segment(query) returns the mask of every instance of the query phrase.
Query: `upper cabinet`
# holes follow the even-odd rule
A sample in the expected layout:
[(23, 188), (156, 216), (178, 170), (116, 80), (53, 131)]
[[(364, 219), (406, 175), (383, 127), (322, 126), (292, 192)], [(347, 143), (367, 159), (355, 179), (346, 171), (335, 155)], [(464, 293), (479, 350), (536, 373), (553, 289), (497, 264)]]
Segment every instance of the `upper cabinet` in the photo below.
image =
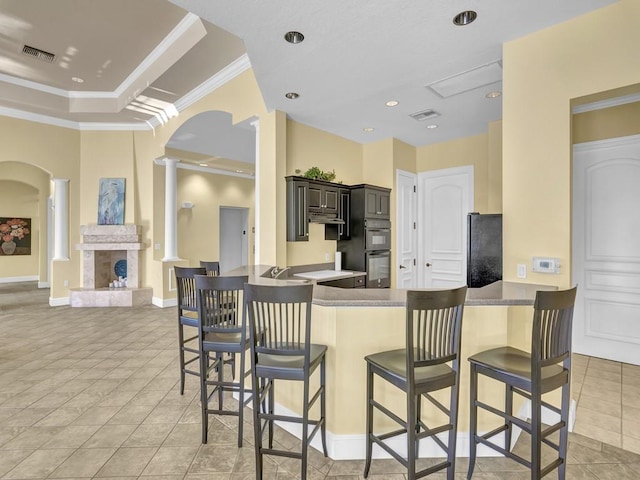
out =
[(351, 194), (352, 210), (357, 211), (357, 215), (361, 218), (390, 219), (390, 189), (369, 185), (358, 185), (351, 188)]
[(337, 214), (339, 206), (339, 191), (338, 187), (317, 182), (313, 180), (309, 182), (309, 194), (308, 209), (310, 213)]
[(286, 214), (287, 230), (287, 241), (309, 241), (309, 221), (308, 216), (309, 194), (309, 182), (302, 180), (297, 177), (286, 177), (286, 202), (287, 210)]

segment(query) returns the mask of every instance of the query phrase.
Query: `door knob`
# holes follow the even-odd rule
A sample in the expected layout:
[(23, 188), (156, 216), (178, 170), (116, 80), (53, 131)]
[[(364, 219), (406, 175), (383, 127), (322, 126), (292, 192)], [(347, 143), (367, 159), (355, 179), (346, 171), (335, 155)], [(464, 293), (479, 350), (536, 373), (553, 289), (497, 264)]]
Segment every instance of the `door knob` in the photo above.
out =
[(432, 265), (432, 264), (427, 262), (425, 265), (427, 266), (425, 267), (431, 267)]

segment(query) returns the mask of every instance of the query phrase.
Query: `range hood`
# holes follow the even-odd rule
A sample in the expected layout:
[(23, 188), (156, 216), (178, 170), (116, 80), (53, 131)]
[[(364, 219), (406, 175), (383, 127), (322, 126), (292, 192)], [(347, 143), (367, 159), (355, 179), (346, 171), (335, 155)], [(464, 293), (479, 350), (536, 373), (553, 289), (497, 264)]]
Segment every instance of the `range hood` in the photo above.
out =
[(337, 218), (336, 215), (326, 214), (321, 214), (309, 214), (309, 223), (328, 224), (342, 225), (346, 223), (341, 219)]

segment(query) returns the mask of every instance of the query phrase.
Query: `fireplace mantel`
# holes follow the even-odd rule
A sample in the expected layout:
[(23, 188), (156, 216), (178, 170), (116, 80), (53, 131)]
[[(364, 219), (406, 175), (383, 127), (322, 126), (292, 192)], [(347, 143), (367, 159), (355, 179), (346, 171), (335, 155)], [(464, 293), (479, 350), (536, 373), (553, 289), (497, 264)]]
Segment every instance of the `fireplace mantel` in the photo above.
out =
[[(128, 306), (147, 304), (151, 303), (152, 288), (141, 288), (139, 284), (139, 251), (147, 247), (140, 241), (140, 226), (131, 224), (121, 225), (97, 225), (92, 224), (81, 226), (82, 243), (76, 244), (76, 249), (82, 251), (82, 265), (83, 271), (82, 288), (75, 288), (70, 291), (71, 307)], [(117, 279), (114, 269), (114, 264), (120, 260), (127, 260), (127, 287), (110, 288), (109, 284)]]

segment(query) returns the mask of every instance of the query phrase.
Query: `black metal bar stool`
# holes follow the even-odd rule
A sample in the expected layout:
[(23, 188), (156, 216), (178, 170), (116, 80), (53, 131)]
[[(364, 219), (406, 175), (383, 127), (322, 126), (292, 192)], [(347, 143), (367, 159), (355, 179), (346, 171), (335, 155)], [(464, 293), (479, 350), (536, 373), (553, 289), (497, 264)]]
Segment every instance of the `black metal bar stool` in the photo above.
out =
[[(531, 480), (539, 480), (557, 467), (559, 480), (565, 479), (570, 391), (572, 320), (576, 291), (575, 287), (564, 291), (538, 291), (535, 298), (531, 349), (531, 353), (507, 346), (478, 353), (469, 358), (470, 366), (471, 398), (470, 433), (471, 437), (468, 479), (471, 479), (474, 470), (477, 444), (481, 443), (526, 466), (531, 470)], [(495, 379), (505, 384), (505, 408), (504, 412), (478, 400), (478, 374)], [(531, 461), (525, 459), (511, 452), (512, 428), (514, 424), (531, 435)], [(477, 407), (488, 411), (504, 419), (503, 425), (483, 435), (477, 433)], [(531, 422), (513, 416), (513, 392), (531, 400)], [(558, 458), (545, 467), (541, 466), (541, 452), (542, 442), (558, 451)], [(560, 421), (542, 430), (542, 405), (560, 415)], [(542, 400), (542, 395), (562, 387), (561, 408)], [(505, 432), (504, 447), (488, 440), (501, 432)], [(560, 433), (558, 445), (547, 437), (559, 429)]]
[[(307, 473), (307, 454), (309, 443), (316, 433), (320, 430), (324, 453), (327, 457), (325, 414), (326, 405), (325, 396), (325, 363), (326, 345), (311, 344), (311, 308), (313, 285), (266, 286), (248, 285), (244, 286), (251, 336), (251, 368), (253, 384), (253, 411), (256, 464), (256, 478), (261, 480), (263, 469), (262, 455), (275, 455), (301, 459), (301, 479), (305, 480)], [(274, 414), (274, 380), (303, 381), (303, 404), (301, 417)], [(273, 449), (273, 421), (298, 423), (302, 425), (302, 443), (300, 452)], [(310, 376), (320, 366), (320, 386), (312, 396), (309, 391)], [(320, 415), (318, 419), (309, 419), (309, 410), (318, 399), (320, 400)], [(268, 446), (263, 447), (265, 429), (268, 433)], [(309, 434), (309, 425), (314, 425), (313, 430)]]
[[(195, 275), (206, 275), (206, 269), (202, 267), (176, 267), (174, 269), (176, 279), (177, 297), (178, 327), (179, 356), (180, 370), (180, 394), (184, 394), (185, 374), (200, 376), (200, 372), (187, 368), (188, 365), (199, 360), (199, 350), (186, 344), (198, 338), (197, 331), (194, 331), (195, 335), (185, 339), (184, 325), (198, 329), (197, 307), (195, 291)], [(185, 351), (195, 356), (185, 360)]]
[[(245, 369), (245, 353), (249, 348), (249, 336), (242, 312), (243, 306), (241, 295), (245, 284), (248, 280), (248, 276), (231, 276), (227, 277), (196, 275), (195, 282), (198, 311), (200, 364), (201, 407), (202, 413), (202, 443), (207, 443), (208, 423), (208, 414), (239, 416), (238, 433), (238, 446), (242, 447), (243, 431), (243, 408), (251, 399), (245, 400), (245, 379), (251, 372)], [(236, 354), (240, 355), (238, 382), (224, 380), (224, 354), (229, 354), (234, 358)], [(224, 410), (223, 395), (225, 391), (239, 392), (239, 410)], [(217, 392), (218, 398), (218, 409), (211, 408), (209, 403)], [(209, 358), (211, 353), (215, 354), (216, 360), (211, 363)], [(214, 387), (209, 391), (210, 386)]]
[[(367, 368), (367, 439), (364, 477), (368, 476), (371, 463), (373, 443), (377, 444), (408, 469), (407, 479), (413, 480), (446, 468), (448, 480), (454, 479), (459, 382), (459, 361), (462, 319), (467, 286), (449, 290), (419, 290), (407, 292), (406, 321), (406, 347), (402, 349), (382, 352), (366, 356)], [(377, 375), (406, 393), (407, 414), (406, 421), (374, 399), (374, 378)], [(419, 454), (419, 441), (430, 437), (448, 455), (446, 460), (416, 473), (416, 461)], [(423, 396), (448, 417), (448, 424), (430, 428), (421, 420), (421, 400)], [(382, 434), (373, 434), (373, 420), (374, 408), (383, 413), (400, 425), (400, 429)], [(396, 436), (406, 434), (407, 459), (392, 449), (385, 441)], [(429, 393), (450, 387), (450, 400), (448, 409)], [(447, 445), (436, 435), (448, 431), (448, 441)]]

